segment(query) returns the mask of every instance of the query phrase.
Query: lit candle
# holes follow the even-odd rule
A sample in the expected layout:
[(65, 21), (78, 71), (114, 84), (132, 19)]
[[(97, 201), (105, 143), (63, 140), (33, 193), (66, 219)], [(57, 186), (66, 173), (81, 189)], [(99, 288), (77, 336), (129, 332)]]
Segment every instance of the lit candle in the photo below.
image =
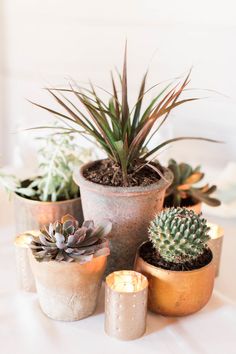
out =
[(215, 267), (215, 271), (216, 271), (215, 275), (217, 276), (219, 275), (220, 261), (221, 257), (223, 240), (224, 232), (223, 228), (216, 224), (211, 223), (207, 223), (207, 224), (210, 228), (209, 234), (210, 238), (210, 239), (208, 242), (208, 244), (213, 254), (213, 260)]
[(124, 340), (129, 340), (138, 338), (143, 335), (146, 329), (147, 298), (148, 288), (148, 282), (146, 277), (139, 273), (134, 271), (128, 271), (124, 270), (111, 273), (106, 279), (105, 302), (105, 332), (109, 335)]
[(31, 241), (32, 237), (30, 235), (34, 234), (36, 235), (40, 232), (38, 231), (29, 231), (31, 232), (26, 232), (18, 235), (15, 239), (14, 246), (15, 244), (16, 265), (19, 288), (25, 291), (32, 292), (36, 291), (35, 290), (35, 282), (33, 274), (31, 269), (29, 257), (29, 245)]

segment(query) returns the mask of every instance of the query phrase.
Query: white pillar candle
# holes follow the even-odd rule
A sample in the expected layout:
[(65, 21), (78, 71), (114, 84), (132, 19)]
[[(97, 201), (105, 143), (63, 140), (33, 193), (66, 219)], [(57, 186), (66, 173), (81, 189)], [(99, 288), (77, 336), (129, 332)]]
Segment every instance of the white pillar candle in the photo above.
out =
[(32, 234), (38, 235), (39, 231), (29, 231), (31, 232), (26, 232), (18, 235), (16, 236), (14, 244), (15, 248), (16, 264), (17, 276), (18, 284), (20, 289), (25, 291), (32, 292), (36, 291), (34, 277), (31, 269), (29, 257), (29, 251), (30, 253), (29, 247), (32, 237), (29, 235)]

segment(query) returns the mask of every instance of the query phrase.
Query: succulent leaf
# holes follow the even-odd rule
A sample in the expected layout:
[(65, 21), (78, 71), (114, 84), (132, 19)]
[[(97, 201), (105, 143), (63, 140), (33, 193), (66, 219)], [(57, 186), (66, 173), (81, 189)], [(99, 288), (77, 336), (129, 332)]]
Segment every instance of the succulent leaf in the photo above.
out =
[(166, 192), (165, 206), (171, 207), (172, 206), (176, 207), (183, 206), (188, 206), (186, 200), (192, 199), (193, 202), (203, 202), (211, 206), (218, 206), (222, 203), (218, 199), (210, 197), (210, 194), (214, 193), (217, 189), (216, 185), (210, 186), (207, 184), (203, 186), (199, 187), (193, 185), (199, 182), (203, 179), (204, 175), (200, 170), (200, 166), (193, 168), (189, 165), (185, 163), (178, 163), (173, 159), (169, 160), (168, 168), (173, 172), (174, 176), (173, 182)]
[(197, 258), (202, 254), (203, 254), (207, 246), (207, 242), (210, 238), (208, 234), (209, 228), (206, 223), (207, 221), (200, 215), (195, 214), (192, 210), (178, 207), (179, 208), (174, 208), (166, 209), (159, 213), (151, 223), (149, 229), (149, 238), (154, 247), (163, 259), (169, 262), (178, 263), (183, 263)]
[(30, 246), (33, 254), (38, 261), (59, 261), (72, 262), (74, 261), (82, 263), (89, 261), (94, 257), (97, 257), (101, 255), (108, 255), (109, 251), (108, 242), (106, 236), (111, 232), (111, 222), (104, 223), (97, 227), (95, 227), (93, 221), (85, 221), (80, 228), (77, 221), (71, 215), (66, 215), (62, 220), (49, 225), (49, 228), (43, 228), (38, 236), (32, 235), (32, 240)]

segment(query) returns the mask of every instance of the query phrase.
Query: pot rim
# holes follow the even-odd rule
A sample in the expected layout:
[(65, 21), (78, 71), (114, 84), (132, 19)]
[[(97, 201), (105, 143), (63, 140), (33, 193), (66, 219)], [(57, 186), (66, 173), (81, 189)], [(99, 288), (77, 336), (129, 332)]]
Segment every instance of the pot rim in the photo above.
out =
[(41, 262), (37, 260), (33, 254), (31, 249), (29, 247), (30, 252), (30, 256), (36, 263), (37, 264), (44, 264), (46, 263), (47, 265), (51, 264), (62, 265), (64, 267), (66, 265), (73, 265), (78, 264), (82, 267), (83, 266), (91, 263), (100, 258), (108, 259), (108, 254), (107, 256), (103, 255), (97, 256), (98, 257), (93, 257), (90, 261), (82, 263), (74, 261), (73, 262), (59, 261), (54, 260), (46, 261), (41, 261)]
[(144, 264), (156, 270), (156, 269), (165, 273), (170, 272), (173, 274), (190, 274), (203, 271), (203, 269), (205, 269), (213, 265), (213, 258), (214, 256), (212, 251), (210, 247), (208, 246), (211, 252), (212, 256), (212, 258), (210, 262), (204, 266), (203, 267), (191, 270), (180, 271), (164, 269), (160, 267), (156, 267), (156, 266), (150, 264), (143, 259), (140, 255), (140, 250), (143, 245), (151, 241), (145, 241), (139, 246), (136, 255), (136, 259), (140, 259)]
[(118, 187), (104, 185), (92, 182), (85, 178), (83, 174), (84, 170), (96, 163), (105, 159), (100, 159), (98, 160), (92, 161), (84, 164), (80, 166), (80, 168), (75, 171), (73, 176), (74, 180), (78, 185), (79, 187), (82, 185), (91, 190), (96, 190), (96, 192), (104, 193), (109, 194), (117, 194), (122, 195), (129, 196), (129, 194), (144, 194), (152, 192), (155, 190), (161, 191), (167, 188), (171, 183), (173, 179), (173, 173), (167, 168), (162, 166), (164, 172), (163, 174), (167, 180), (166, 182), (162, 177), (158, 182), (151, 184), (147, 186), (123, 187), (118, 186)]
[(75, 202), (81, 199), (81, 197), (78, 197), (66, 200), (58, 201), (45, 201), (35, 200), (24, 197), (20, 195), (15, 192), (14, 193), (14, 197), (19, 199), (20, 200), (24, 200), (24, 202), (34, 204), (47, 205), (58, 204), (56, 205), (70, 203), (72, 202)]

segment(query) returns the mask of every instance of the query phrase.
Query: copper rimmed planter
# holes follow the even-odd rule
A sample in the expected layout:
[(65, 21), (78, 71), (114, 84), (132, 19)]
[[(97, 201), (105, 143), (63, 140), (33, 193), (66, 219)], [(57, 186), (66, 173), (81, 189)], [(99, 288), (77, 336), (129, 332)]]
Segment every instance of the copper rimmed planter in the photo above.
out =
[(202, 202), (199, 202), (190, 206), (187, 206), (187, 209), (192, 210), (197, 214), (200, 214), (202, 210)]
[(99, 224), (103, 219), (109, 219), (113, 225), (112, 232), (110, 236), (110, 245), (111, 253), (108, 261), (107, 274), (117, 270), (128, 269), (133, 269), (134, 261), (137, 247), (147, 239), (147, 229), (150, 222), (153, 218), (162, 208), (166, 189), (172, 181), (173, 177), (172, 173), (169, 169), (164, 169), (164, 174), (165, 180), (163, 179), (154, 184), (144, 187), (114, 187), (101, 185), (88, 181), (83, 175), (83, 171), (97, 162), (92, 162), (81, 166), (74, 176), (75, 182), (79, 185), (80, 189), (84, 218), (95, 220), (95, 224)]
[(81, 199), (77, 198), (69, 200), (53, 202), (47, 202), (37, 201), (25, 198), (15, 194), (14, 197), (15, 223), (16, 233), (20, 233), (28, 230), (39, 229), (45, 225), (49, 225), (49, 224), (61, 219), (64, 215), (69, 214), (75, 217), (82, 224), (83, 220), (83, 216), (81, 203)]
[(216, 224), (211, 223), (207, 223), (210, 228), (210, 233), (209, 231), (210, 239), (208, 242), (208, 244), (211, 249), (213, 253), (214, 258), (215, 274), (216, 277), (219, 276), (220, 269), (220, 265), (222, 250), (224, 234), (224, 231), (222, 227)]
[(168, 316), (185, 316), (197, 312), (207, 304), (211, 296), (214, 284), (215, 270), (213, 260), (207, 265), (198, 269), (190, 271), (177, 271), (165, 270), (151, 265), (143, 260), (139, 255), (139, 251), (138, 251), (135, 263), (135, 270), (141, 273), (147, 277), (149, 283), (148, 298), (148, 307), (151, 311)]
[(31, 253), (31, 263), (33, 272), (35, 277), (37, 293), (38, 293), (40, 305), (43, 312), (49, 317), (56, 320), (69, 321), (75, 321), (89, 316), (95, 311), (103, 275), (106, 265), (107, 256), (102, 256), (92, 259), (92, 261), (82, 264), (75, 262), (58, 262), (54, 261), (44, 262), (37, 262)]

